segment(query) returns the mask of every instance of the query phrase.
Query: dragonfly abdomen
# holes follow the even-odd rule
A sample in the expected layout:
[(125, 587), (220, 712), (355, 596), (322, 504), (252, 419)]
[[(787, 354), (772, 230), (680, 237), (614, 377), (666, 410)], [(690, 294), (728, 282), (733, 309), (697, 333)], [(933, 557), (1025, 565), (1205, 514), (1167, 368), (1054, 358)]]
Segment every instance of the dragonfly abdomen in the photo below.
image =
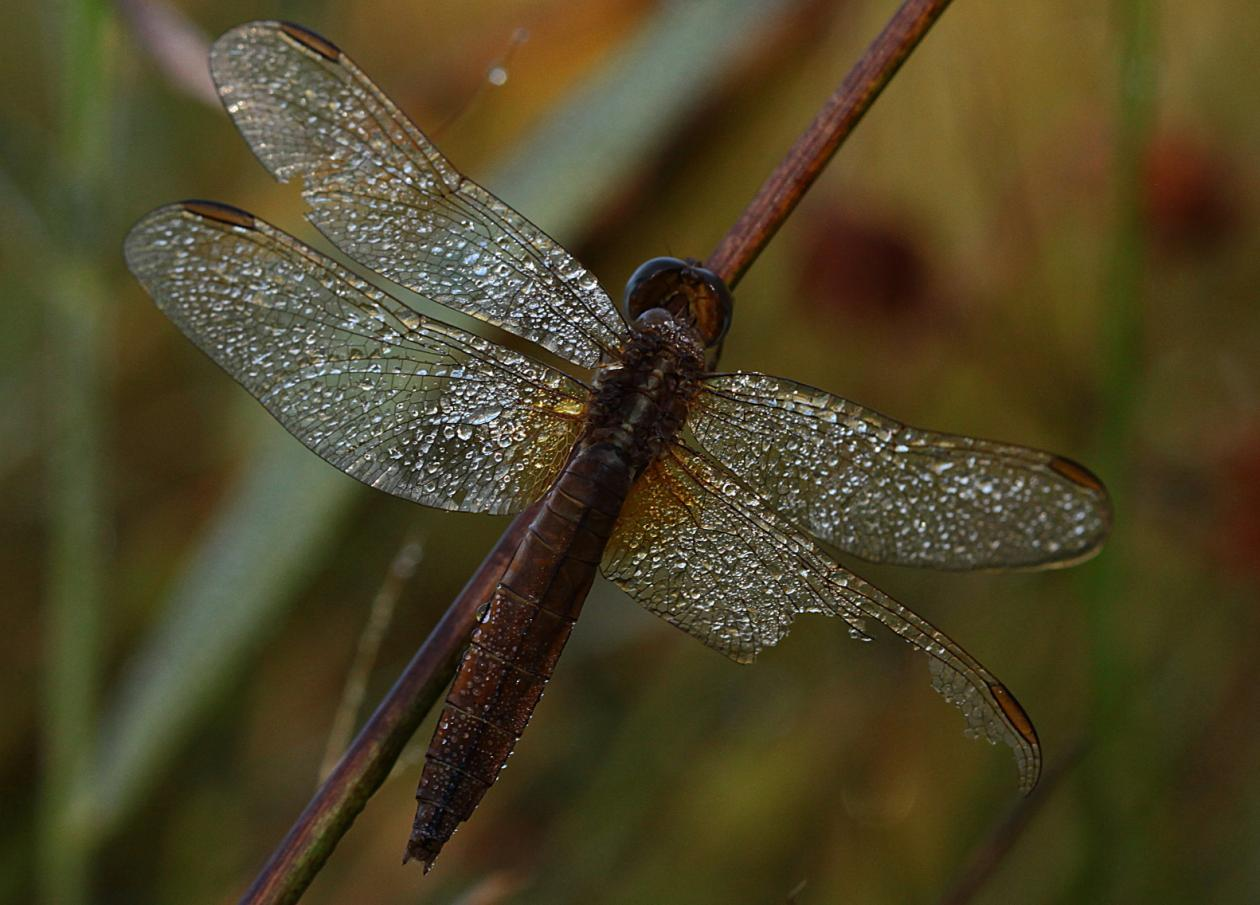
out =
[(405, 858), (422, 860), (427, 871), (460, 822), (469, 817), (506, 762), (532, 714), (579, 613), (633, 478), (627, 456), (611, 443), (580, 446), (549, 491), (492, 596), (456, 674), (428, 751), (417, 794), (418, 810)]

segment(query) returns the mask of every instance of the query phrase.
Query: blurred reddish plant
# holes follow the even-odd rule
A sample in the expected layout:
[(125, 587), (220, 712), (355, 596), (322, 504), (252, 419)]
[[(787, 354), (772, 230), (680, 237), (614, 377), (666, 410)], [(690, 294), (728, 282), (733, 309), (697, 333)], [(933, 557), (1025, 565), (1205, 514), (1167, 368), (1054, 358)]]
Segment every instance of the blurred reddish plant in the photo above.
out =
[(1202, 254), (1228, 241), (1237, 231), (1243, 220), (1236, 175), (1229, 161), (1211, 146), (1182, 132), (1169, 132), (1156, 137), (1147, 150), (1143, 168), (1144, 212), (1159, 250), (1178, 255)]
[(821, 314), (825, 323), (838, 314), (873, 321), (893, 320), (901, 324), (932, 306), (933, 270), (911, 230), (888, 218), (856, 214), (835, 205), (812, 211), (804, 240), (797, 299), (814, 314)]

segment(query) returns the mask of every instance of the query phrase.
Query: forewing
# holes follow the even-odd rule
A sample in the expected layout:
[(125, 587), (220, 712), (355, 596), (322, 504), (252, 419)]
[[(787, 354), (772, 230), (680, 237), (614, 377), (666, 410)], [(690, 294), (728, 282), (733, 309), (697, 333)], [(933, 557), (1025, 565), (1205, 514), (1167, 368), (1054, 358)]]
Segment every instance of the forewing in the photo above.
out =
[(853, 635), (864, 637), (869, 623), (880, 622), (929, 657), (934, 688), (963, 712), (970, 733), (1008, 744), (1015, 753), (1022, 788), (1027, 792), (1036, 784), (1041, 762), (1040, 746), (1030, 720), (1003, 684), (957, 644), (925, 620), (828, 558), (803, 534), (719, 464), (682, 446), (673, 446), (635, 484), (605, 554), (603, 573), (652, 611), (738, 662), (747, 662), (784, 636), (797, 613), (821, 613), (845, 618)]
[(791, 381), (754, 373), (710, 376), (696, 402), (689, 424), (701, 445), (789, 519), (839, 549), (871, 561), (949, 569), (1064, 566), (1097, 552), (1111, 524), (1110, 502), (1101, 482), (1083, 467), (1067, 459), (1039, 450), (912, 428), (834, 395)]
[(519, 510), (542, 493), (559, 470), (577, 434), (583, 386), (555, 370), (468, 333), (423, 316), (280, 231), (243, 211), (207, 202), (186, 202), (156, 209), (133, 228), (124, 245), (128, 266), (160, 307), (188, 337), (255, 396), (294, 435), (325, 460), (363, 482), (396, 495), (438, 508), (497, 513)]
[(259, 159), (280, 182), (301, 176), (304, 196), (313, 208), (307, 217), (343, 252), (372, 270), (434, 301), (507, 329), (579, 365), (592, 368), (608, 350), (617, 348), (625, 334), (624, 322), (593, 276), (556, 243), (512, 209), (455, 170), (419, 130), (335, 45), (300, 27), (279, 22), (255, 22), (236, 27), (218, 39), (211, 50), (211, 71), (226, 109)]

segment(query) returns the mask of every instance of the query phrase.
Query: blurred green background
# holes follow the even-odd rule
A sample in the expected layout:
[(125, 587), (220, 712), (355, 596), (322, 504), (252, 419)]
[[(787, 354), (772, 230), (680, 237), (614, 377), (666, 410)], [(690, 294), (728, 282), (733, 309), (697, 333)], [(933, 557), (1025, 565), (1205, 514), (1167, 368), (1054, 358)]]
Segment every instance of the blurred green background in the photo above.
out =
[[(579, 254), (615, 294), (638, 261), (662, 253), (704, 257), (895, 6), (885, 0), (386, 2), (19, 3), (8, 5), (0, 64), (0, 445), (2, 594), (0, 901), (178, 903), (233, 902), (312, 792), (370, 609), (401, 546), (416, 538), (424, 556), (400, 592), (367, 682), (367, 707), (384, 691), (507, 522), (425, 510), (363, 488), (306, 453), (163, 318), (121, 265), (121, 240), (133, 220), (160, 203), (184, 197), (221, 198), (309, 237), (295, 187), (273, 185), (204, 90), (203, 40), (252, 17), (294, 18), (340, 43), (456, 161)], [(1229, 0), (1196, 3), (957, 0), (740, 287), (723, 366), (791, 375), (923, 426), (1048, 447), (1090, 464), (1116, 495), (1116, 532), (1101, 556), (1080, 568), (1036, 575), (947, 575), (860, 566), (861, 572), (947, 630), (1010, 685), (1038, 725), (1050, 769), (1067, 768), (974, 897), (974, 902), (1253, 902), (1260, 898), (1260, 316), (1260, 109), (1255, 105), (1260, 7)], [(853, 644), (842, 622), (809, 617), (750, 669), (729, 664), (600, 583), (510, 768), (428, 877), (400, 865), (427, 726), (308, 892), (307, 902), (932, 902), (944, 898), (1019, 805), (1009, 753), (965, 740), (958, 715), (930, 692), (925, 664), (899, 643)]]

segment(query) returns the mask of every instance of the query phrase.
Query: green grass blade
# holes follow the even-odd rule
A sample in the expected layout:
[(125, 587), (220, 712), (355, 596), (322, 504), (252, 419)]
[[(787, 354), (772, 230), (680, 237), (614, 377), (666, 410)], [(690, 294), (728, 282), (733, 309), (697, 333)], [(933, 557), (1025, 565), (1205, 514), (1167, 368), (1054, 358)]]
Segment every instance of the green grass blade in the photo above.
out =
[(1118, 130), (1115, 163), (1116, 198), (1102, 327), (1104, 426), (1096, 462), (1113, 495), (1118, 526), (1105, 554), (1082, 578), (1093, 696), (1089, 733), (1093, 749), (1091, 769), (1083, 771), (1083, 797), (1093, 835), (1085, 849), (1090, 852), (1078, 881), (1076, 901), (1108, 902), (1114, 899), (1113, 881), (1126, 869), (1122, 862), (1133, 852), (1147, 850), (1139, 838), (1143, 821), (1126, 821), (1133, 831), (1117, 842), (1111, 826), (1118, 818), (1115, 780), (1132, 767), (1118, 748), (1124, 737), (1129, 696), (1135, 691), (1134, 668), (1126, 649), (1126, 630), (1117, 613), (1129, 591), (1130, 537), (1123, 524), (1129, 507), (1135, 436), (1134, 423), (1142, 380), (1142, 339), (1143, 303), (1149, 260), (1147, 225), (1144, 210), (1143, 168), (1153, 129), (1157, 83), (1157, 11), (1151, 0), (1115, 0), (1111, 7), (1120, 53), (1118, 59)]
[(72, 904), (88, 900), (91, 845), (72, 818), (76, 782), (92, 755), (100, 659), (104, 572), (105, 503), (102, 488), (102, 433), (105, 293), (92, 242), (107, 150), (107, 132), (100, 126), (110, 98), (107, 71), (108, 6), (89, 1), (60, 3), (50, 11), (59, 67), (57, 96), (62, 176), (56, 214), (58, 268), (48, 275), (47, 338), (44, 349), (47, 423), (47, 589), (43, 613), (43, 714), (37, 883), (45, 901)]

